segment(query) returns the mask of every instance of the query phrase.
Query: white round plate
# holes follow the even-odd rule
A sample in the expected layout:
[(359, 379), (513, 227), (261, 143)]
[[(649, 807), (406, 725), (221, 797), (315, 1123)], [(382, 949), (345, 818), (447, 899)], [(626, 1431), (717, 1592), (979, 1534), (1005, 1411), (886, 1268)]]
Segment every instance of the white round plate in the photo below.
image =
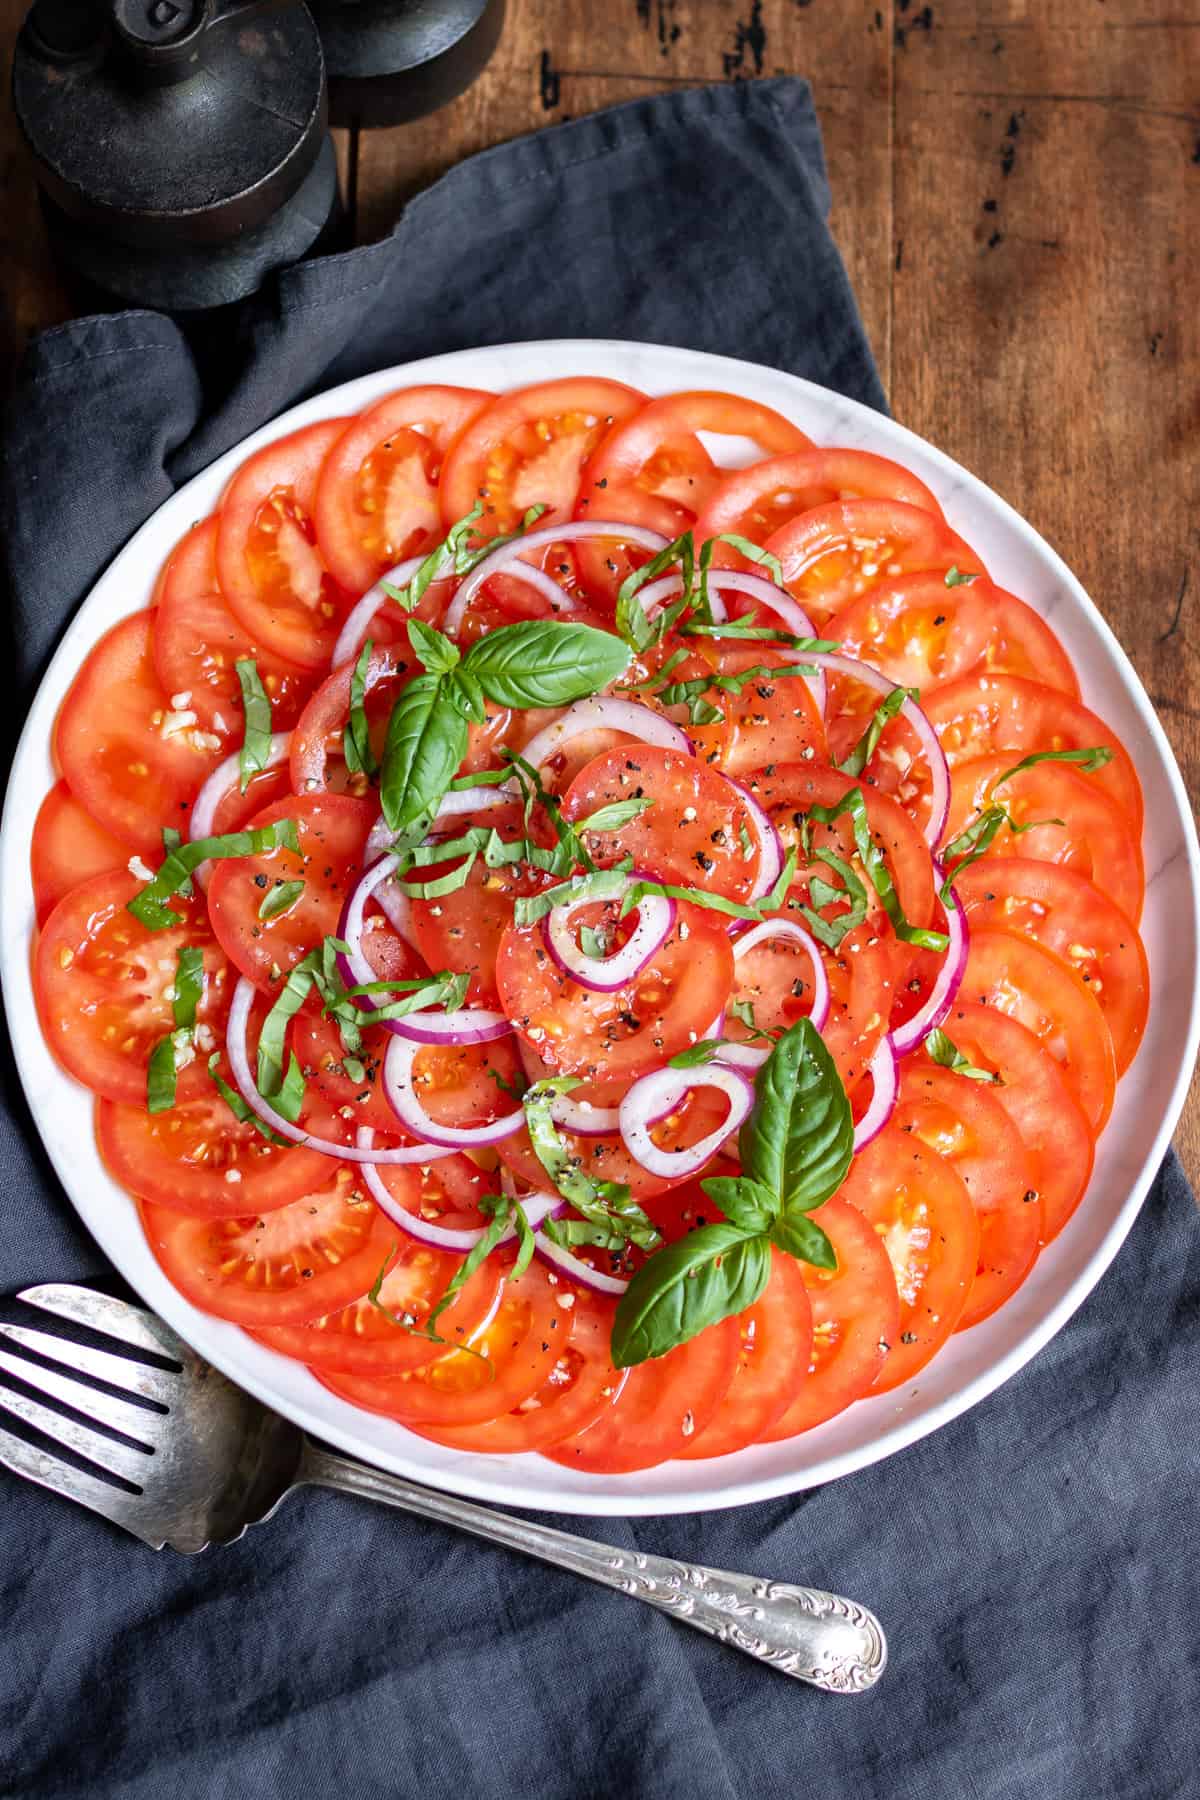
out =
[[(86, 1225), (127, 1280), (200, 1353), (265, 1402), (347, 1453), (439, 1488), (491, 1501), (594, 1515), (666, 1514), (729, 1506), (809, 1488), (866, 1466), (907, 1446), (981, 1400), (1022, 1366), (1064, 1324), (1102, 1275), (1127, 1233), (1165, 1152), (1183, 1103), (1198, 1039), (1197, 962), (1200, 854), (1185, 791), (1170, 747), (1140, 683), (1101, 614), (1057, 555), (1003, 500), (943, 454), (886, 417), (806, 381), (740, 360), (616, 341), (560, 340), (454, 353), (366, 377), (295, 407), (215, 463), (160, 507), (104, 573), (66, 633), (31, 709), (10, 777), (0, 844), (0, 963), (14, 1048), (31, 1109), (63, 1185)], [(939, 497), (950, 523), (977, 548), (994, 577), (1049, 618), (1078, 669), (1085, 699), (1122, 739), (1133, 759), (1145, 793), (1147, 894), (1142, 930), (1152, 971), (1153, 999), (1145, 1042), (1120, 1088), (1085, 1201), (1015, 1296), (988, 1320), (950, 1342), (909, 1388), (857, 1403), (839, 1418), (796, 1439), (705, 1462), (675, 1462), (641, 1473), (601, 1478), (565, 1469), (536, 1456), (483, 1457), (444, 1449), (334, 1398), (298, 1364), (253, 1343), (235, 1327), (194, 1309), (168, 1282), (144, 1242), (133, 1205), (106, 1173), (94, 1145), (91, 1096), (60, 1070), (41, 1038), (31, 987), (29, 949), (34, 921), (28, 864), (31, 835), (40, 802), (54, 779), (48, 745), (57, 708), (93, 642), (116, 621), (147, 604), (159, 566), (190, 524), (212, 511), (228, 478), (248, 453), (297, 426), (360, 409), (395, 388), (419, 382), (445, 382), (495, 390), (582, 373), (614, 377), (653, 395), (679, 389), (725, 389), (779, 409), (819, 442), (867, 448), (913, 469)], [(708, 447), (726, 465), (752, 460), (752, 446), (715, 438)]]

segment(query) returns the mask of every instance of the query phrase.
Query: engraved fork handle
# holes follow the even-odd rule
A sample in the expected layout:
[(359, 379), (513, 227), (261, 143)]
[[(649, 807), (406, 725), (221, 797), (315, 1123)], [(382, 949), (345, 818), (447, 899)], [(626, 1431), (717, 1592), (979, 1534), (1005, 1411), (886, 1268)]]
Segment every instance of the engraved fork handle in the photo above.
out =
[(792, 1677), (832, 1693), (857, 1693), (872, 1687), (886, 1668), (887, 1644), (878, 1621), (869, 1610), (839, 1595), (609, 1546), (506, 1515), (337, 1457), (307, 1442), (297, 1482), (322, 1486), (381, 1502), (458, 1529), (554, 1565), (638, 1599)]

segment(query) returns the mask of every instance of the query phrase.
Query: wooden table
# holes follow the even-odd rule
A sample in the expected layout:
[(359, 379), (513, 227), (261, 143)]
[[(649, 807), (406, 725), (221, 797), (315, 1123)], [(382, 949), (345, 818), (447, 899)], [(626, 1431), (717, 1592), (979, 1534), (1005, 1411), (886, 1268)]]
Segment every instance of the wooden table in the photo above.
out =
[[(799, 71), (811, 79), (825, 135), (835, 206), (833, 222), (896, 415), (992, 484), (1038, 527), (1079, 575), (1120, 636), (1167, 727), (1194, 795), (1200, 783), (1200, 80), (1200, 8), (1171, 0), (755, 0), (511, 0), (503, 41), (485, 76), (455, 104), (413, 128), (342, 138), (338, 152), (359, 237), (384, 233), (406, 198), (467, 154), (517, 134), (671, 86)], [(7, 107), (1, 124), (6, 180), (0, 256), (4, 307), (0, 348), (11, 352), (30, 332), (67, 316), (70, 308), (46, 256), (32, 187)], [(1179, 1137), (1192, 1176), (1200, 1178), (1200, 1095), (1194, 1094)], [(27, 0), (0, 0), (0, 30), (7, 53)]]

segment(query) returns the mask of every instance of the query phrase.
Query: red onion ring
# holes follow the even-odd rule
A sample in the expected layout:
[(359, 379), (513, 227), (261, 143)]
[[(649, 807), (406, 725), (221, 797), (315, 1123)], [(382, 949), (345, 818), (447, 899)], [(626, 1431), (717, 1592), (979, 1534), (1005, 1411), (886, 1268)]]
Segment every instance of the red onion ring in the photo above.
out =
[(371, 622), (379, 611), (397, 604), (385, 591), (383, 581), (398, 587), (406, 585), (420, 566), (424, 557), (416, 556), (401, 562), (386, 572), (358, 601), (347, 617), (335, 643), (331, 657), (331, 669), (335, 670), (346, 663), (356, 660), (368, 633)]
[(500, 1118), (484, 1125), (469, 1127), (443, 1127), (430, 1117), (417, 1098), (412, 1080), (413, 1063), (422, 1046), (408, 1037), (394, 1036), (384, 1058), (384, 1092), (390, 1104), (407, 1131), (425, 1143), (448, 1149), (473, 1148), (498, 1142), (518, 1131), (524, 1125), (525, 1113), (520, 1105)]
[[(969, 950), (969, 930), (964, 910), (955, 897), (945, 906), (946, 930), (950, 941), (930, 995), (921, 1008), (891, 1034), (891, 1042), (897, 1055), (903, 1055), (916, 1048), (932, 1030), (941, 1024), (951, 1010), (965, 971)], [(940, 889), (944, 879), (940, 866), (934, 863), (935, 882)]]
[[(627, 942), (611, 955), (601, 958), (589, 957), (578, 945), (571, 917), (584, 906), (592, 903), (586, 897), (555, 906), (543, 921), (543, 933), (547, 948), (557, 967), (580, 986), (592, 991), (607, 993), (617, 991), (640, 973), (669, 934), (675, 922), (676, 908), (673, 900), (656, 894), (643, 895), (636, 908), (637, 923)], [(623, 892), (627, 892), (640, 877), (632, 872), (625, 880)]]
[[(485, 1228), (449, 1228), (426, 1220), (400, 1205), (390, 1193), (373, 1163), (367, 1161), (363, 1166), (364, 1177), (373, 1199), (388, 1219), (409, 1236), (431, 1246), (462, 1253), (469, 1252), (482, 1239)], [(536, 1230), (548, 1216), (562, 1205), (560, 1197), (536, 1193), (524, 1197), (519, 1202), (531, 1227)], [(371, 1127), (360, 1127), (355, 1135), (358, 1148), (371, 1151), (376, 1133)], [(497, 1242), (497, 1247), (515, 1237), (515, 1228), (509, 1227)]]
[[(898, 714), (907, 721), (917, 736), (929, 764), (931, 779), (931, 812), (923, 834), (931, 848), (937, 845), (945, 828), (950, 802), (950, 774), (946, 757), (933, 726), (923, 711), (906, 695)], [(810, 662), (819, 668), (860, 682), (885, 696), (893, 692), (897, 684), (867, 663), (838, 653), (812, 653), (795, 653), (796, 659)]]
[(662, 714), (638, 703), (609, 696), (594, 696), (574, 703), (558, 718), (534, 736), (521, 752), (522, 759), (538, 770), (563, 747), (577, 737), (596, 730), (611, 730), (634, 738), (650, 746), (674, 749), (687, 754), (694, 754), (693, 746), (685, 733)]
[(556, 1125), (579, 1136), (600, 1136), (615, 1133), (619, 1128), (618, 1109), (596, 1106), (589, 1102), (575, 1100), (571, 1094), (560, 1094), (553, 1099), (550, 1110), (552, 1120)]
[(451, 637), (457, 636), (471, 600), (488, 579), (504, 570), (525, 579), (528, 573), (545, 575), (543, 571), (529, 571), (521, 566), (527, 553), (547, 545), (600, 537), (635, 544), (656, 553), (664, 548), (668, 541), (662, 534), (637, 525), (590, 520), (568, 522), (530, 532), (498, 548), (485, 558), (463, 579), (443, 618), (442, 629)]
[[(189, 841), (196, 841), (214, 835), (215, 816), (220, 803), (240, 780), (240, 750), (223, 760), (205, 781), (193, 804), (187, 833)], [(272, 733), (263, 769), (272, 769), (288, 761), (292, 734), (288, 733)], [(212, 864), (206, 860), (193, 872), (201, 888), (206, 887)]]
[(243, 1098), (254, 1114), (282, 1137), (339, 1161), (350, 1163), (410, 1164), (430, 1161), (450, 1153), (448, 1149), (424, 1143), (369, 1152), (315, 1136), (284, 1118), (259, 1094), (250, 1067), (246, 1043), (247, 1025), (256, 990), (253, 984), (243, 976), (235, 989), (227, 1027), (226, 1048), (235, 1082)]
[(872, 1080), (872, 1097), (867, 1110), (854, 1128), (853, 1149), (856, 1153), (871, 1142), (885, 1126), (895, 1107), (898, 1088), (898, 1075), (896, 1058), (891, 1040), (884, 1036), (866, 1069)]
[(751, 902), (759, 900), (769, 893), (783, 870), (785, 856), (779, 835), (771, 819), (751, 792), (740, 782), (727, 775), (724, 777), (738, 793), (750, 817), (750, 824), (760, 848), (759, 869), (748, 898)]
[[(651, 1174), (664, 1179), (686, 1178), (701, 1168), (748, 1115), (755, 1099), (752, 1085), (739, 1070), (715, 1062), (691, 1069), (661, 1068), (639, 1078), (626, 1094), (619, 1107), (619, 1124), (622, 1141), (635, 1160)], [(726, 1094), (730, 1110), (720, 1126), (693, 1145), (677, 1151), (664, 1151), (654, 1144), (649, 1126), (669, 1113), (693, 1088), (711, 1086)]]
[[(798, 942), (808, 955), (813, 973), (813, 1000), (809, 1016), (815, 1030), (821, 1031), (828, 1018), (830, 993), (826, 969), (818, 946), (809, 933), (791, 919), (775, 918), (761, 922), (735, 939), (732, 946), (735, 962), (748, 951), (771, 938), (786, 937)], [(760, 1045), (725, 1041), (718, 1055), (719, 1061), (747, 1069), (758, 1069), (770, 1052)], [(716, 1022), (712, 1035), (723, 1039), (726, 1021), (724, 1016)]]
[(606, 1274), (591, 1267), (567, 1249), (554, 1243), (539, 1231), (535, 1238), (535, 1252), (546, 1262), (565, 1274), (573, 1281), (595, 1292), (605, 1295), (620, 1296), (628, 1288), (628, 1281)]

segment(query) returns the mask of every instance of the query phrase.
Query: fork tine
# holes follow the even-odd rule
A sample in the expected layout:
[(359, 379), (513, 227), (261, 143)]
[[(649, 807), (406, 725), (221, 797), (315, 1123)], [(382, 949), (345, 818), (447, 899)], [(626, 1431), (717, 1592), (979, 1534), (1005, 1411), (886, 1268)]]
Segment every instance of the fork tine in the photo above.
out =
[(6, 1386), (0, 1386), (0, 1408), (36, 1428), (48, 1437), (109, 1472), (136, 1483), (139, 1476), (147, 1473), (146, 1453), (121, 1444)]
[(11, 1355), (0, 1348), (0, 1369), (16, 1377), (48, 1398), (60, 1401), (82, 1413), (90, 1420), (112, 1428), (151, 1447), (146, 1440), (152, 1437), (151, 1422), (161, 1419), (164, 1415), (150, 1413), (133, 1402), (116, 1398), (73, 1378), (65, 1372), (56, 1373), (39, 1364)]
[(135, 1497), (67, 1464), (61, 1462), (50, 1453), (19, 1438), (0, 1426), (0, 1464), (18, 1476), (26, 1478), (48, 1490), (84, 1506), (138, 1536), (142, 1536), (130, 1522), (136, 1502)]
[(194, 1354), (165, 1322), (141, 1308), (91, 1289), (65, 1283), (46, 1283), (21, 1291), (17, 1297), (23, 1301), (160, 1356), (166, 1356), (187, 1366), (195, 1359)]
[(169, 1405), (178, 1391), (179, 1376), (172, 1372), (164, 1371), (42, 1331), (0, 1321), (0, 1335), (51, 1359), (73, 1372), (93, 1376), (125, 1391)]

